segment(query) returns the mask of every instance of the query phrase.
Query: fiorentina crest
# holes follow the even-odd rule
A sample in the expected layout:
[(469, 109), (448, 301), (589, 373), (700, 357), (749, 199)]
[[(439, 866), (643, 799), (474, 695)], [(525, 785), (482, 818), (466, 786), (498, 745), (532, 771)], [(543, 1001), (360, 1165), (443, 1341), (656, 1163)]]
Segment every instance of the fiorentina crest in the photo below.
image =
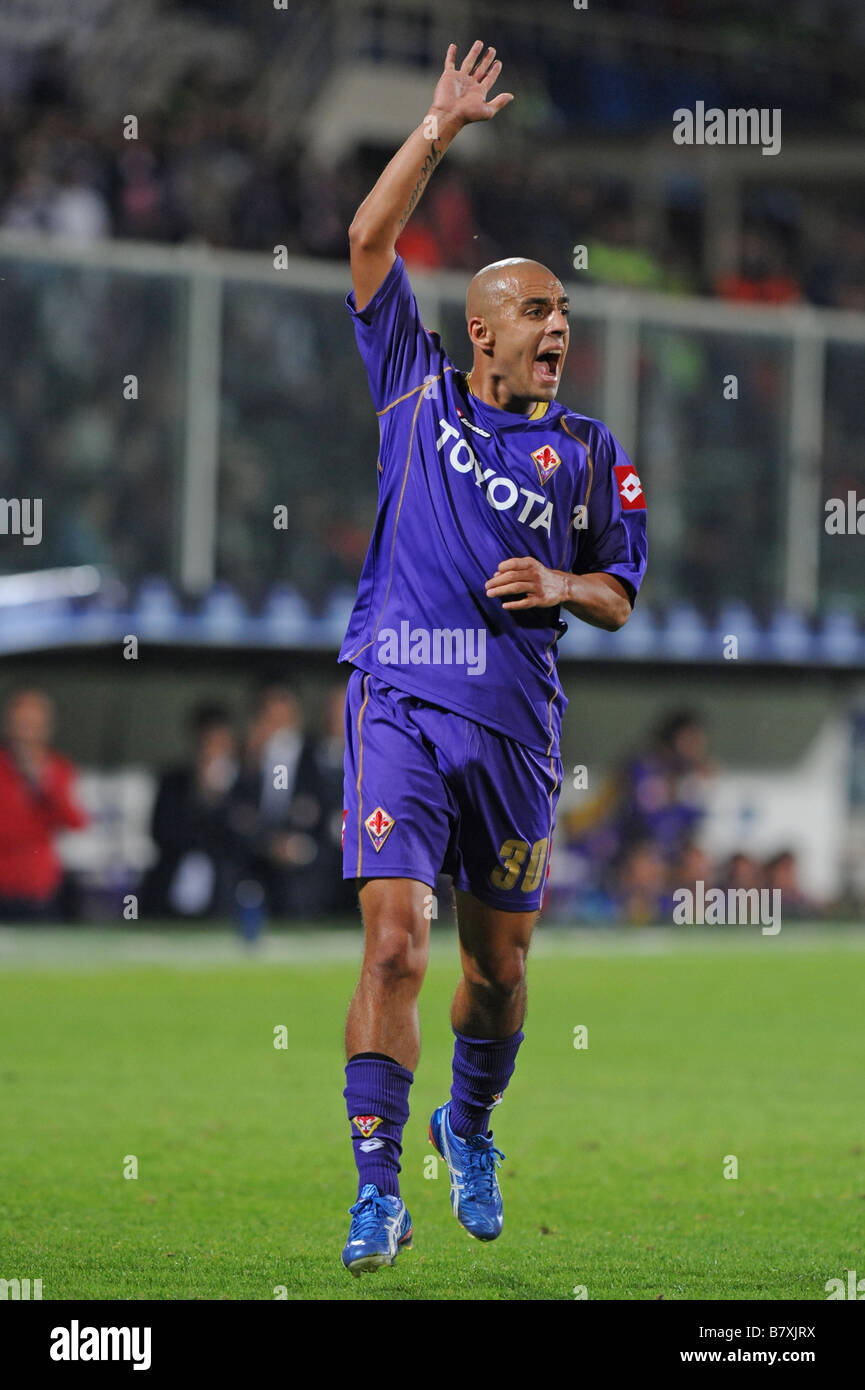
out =
[(367, 817), (364, 823), (376, 851), (380, 850), (395, 823), (394, 818), (389, 815), (380, 805)]
[(531, 456), (536, 465), (541, 483), (545, 483), (560, 464), (561, 460), (555, 449), (548, 445), (544, 446), (532, 452)]
[(352, 1122), (359, 1130), (361, 1134), (365, 1139), (370, 1137), (375, 1129), (381, 1124), (383, 1118), (373, 1115), (359, 1115), (352, 1118)]

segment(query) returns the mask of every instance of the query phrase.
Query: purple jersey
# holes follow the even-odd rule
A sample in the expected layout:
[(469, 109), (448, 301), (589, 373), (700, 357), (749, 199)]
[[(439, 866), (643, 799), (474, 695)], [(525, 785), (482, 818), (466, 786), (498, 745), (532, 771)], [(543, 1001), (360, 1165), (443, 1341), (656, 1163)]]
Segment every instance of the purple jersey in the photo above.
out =
[(425, 330), (400, 256), (363, 311), (347, 296), (380, 425), (378, 514), (340, 658), (417, 698), (456, 712), (546, 755), (557, 752), (565, 700), (556, 669), (556, 643), (567, 629), (558, 607), (507, 611), (484, 587), (503, 559), (530, 556), (551, 569), (616, 575), (635, 598), (646, 566), (645, 502), (638, 476), (620, 445), (603, 424), (554, 404), (539, 403), (528, 417), (480, 402), (442, 348), (439, 336)]

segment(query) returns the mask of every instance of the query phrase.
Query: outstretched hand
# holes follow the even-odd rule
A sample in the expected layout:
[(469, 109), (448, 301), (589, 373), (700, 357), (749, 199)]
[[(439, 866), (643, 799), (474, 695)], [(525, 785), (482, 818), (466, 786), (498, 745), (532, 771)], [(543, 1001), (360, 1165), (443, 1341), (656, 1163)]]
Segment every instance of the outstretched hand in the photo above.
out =
[(430, 109), (432, 113), (456, 119), (462, 124), (491, 119), (506, 105), (513, 100), (513, 93), (503, 93), (488, 102), (488, 93), (501, 73), (502, 65), (495, 57), (495, 49), (489, 47), (482, 58), (483, 43), (477, 40), (469, 50), (459, 68), (456, 67), (457, 45), (452, 43), (448, 48), (444, 70), (437, 84)]

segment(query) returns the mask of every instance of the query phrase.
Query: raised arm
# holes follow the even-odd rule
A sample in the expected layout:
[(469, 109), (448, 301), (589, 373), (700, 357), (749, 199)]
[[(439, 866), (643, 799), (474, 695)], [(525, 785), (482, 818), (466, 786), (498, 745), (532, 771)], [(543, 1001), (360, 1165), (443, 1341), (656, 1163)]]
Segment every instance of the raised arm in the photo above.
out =
[(509, 92), (487, 101), (488, 93), (501, 72), (501, 62), (495, 59), (495, 50), (489, 47), (482, 57), (483, 43), (476, 40), (458, 69), (455, 64), (457, 45), (451, 44), (427, 115), (397, 152), (357, 211), (349, 230), (352, 276), (356, 307), (362, 310), (385, 279), (395, 259), (395, 243), (423, 193), (430, 176), (456, 134), (468, 123), (490, 119), (514, 98)]

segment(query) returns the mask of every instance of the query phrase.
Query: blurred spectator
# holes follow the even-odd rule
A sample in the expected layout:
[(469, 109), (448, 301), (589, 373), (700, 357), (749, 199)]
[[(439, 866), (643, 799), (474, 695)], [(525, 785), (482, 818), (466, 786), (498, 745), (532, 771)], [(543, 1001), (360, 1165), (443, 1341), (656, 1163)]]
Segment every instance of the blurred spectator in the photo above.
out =
[(590, 278), (601, 283), (621, 284), (644, 289), (658, 290), (664, 287), (664, 272), (654, 252), (640, 243), (640, 239), (627, 213), (619, 208), (607, 213), (601, 224), (598, 236), (589, 238), (587, 267)]
[(719, 874), (705, 850), (693, 842), (688, 842), (670, 866), (668, 877), (669, 905), (668, 921), (672, 916), (674, 905), (673, 895), (683, 887), (697, 896), (701, 894), (696, 884), (701, 883), (706, 893), (711, 888), (719, 887)]
[(821, 222), (820, 243), (807, 268), (806, 289), (811, 301), (822, 306), (833, 306), (862, 312), (865, 307), (865, 219), (848, 210), (835, 219), (828, 210)]
[(159, 852), (159, 860), (147, 874), (141, 889), (144, 915), (189, 917), (224, 916), (233, 912), (234, 892), (241, 864), (240, 849), (229, 827), (230, 794), (238, 775), (236, 740), (228, 714), (221, 706), (208, 704), (195, 708), (188, 722), (192, 745), (190, 762), (165, 772), (160, 779), (152, 816), (151, 833)]
[(618, 919), (628, 925), (645, 925), (661, 923), (670, 920), (671, 913), (666, 892), (667, 866), (656, 846), (647, 840), (633, 845), (627, 852), (619, 870), (616, 897), (618, 909)]
[(802, 890), (798, 880), (798, 868), (795, 854), (790, 849), (784, 849), (774, 856), (764, 865), (765, 885), (770, 890), (780, 889), (782, 918), (809, 919), (819, 915), (818, 907)]
[(446, 170), (446, 177), (433, 183), (429, 191), (428, 214), (439, 246), (445, 249), (445, 258), (449, 267), (475, 270), (477, 266), (477, 231), (472, 203), (470, 183), (459, 170)]
[(671, 893), (682, 887), (696, 893), (696, 884), (701, 881), (706, 889), (716, 886), (715, 881), (716, 875), (714, 867), (707, 853), (694, 843), (687, 843), (670, 868), (669, 883)]
[(549, 904), (556, 910), (586, 921), (667, 921), (672, 910), (672, 888), (688, 886), (702, 876), (708, 884), (712, 876), (708, 860), (694, 841), (704, 816), (708, 785), (713, 769), (706, 752), (706, 727), (698, 714), (680, 710), (664, 717), (657, 727), (648, 751), (631, 756), (619, 773), (606, 779), (591, 802), (565, 813), (560, 820), (561, 853), (555, 856)]
[(159, 179), (156, 156), (151, 147), (143, 141), (136, 141), (124, 150), (117, 161), (120, 185), (118, 220), (118, 232), (131, 238), (156, 240), (165, 238), (168, 226), (165, 210), (165, 191)]
[(108, 208), (105, 200), (87, 178), (84, 168), (78, 165), (74, 165), (61, 173), (58, 187), (49, 198), (47, 210), (47, 230), (52, 235), (78, 241), (93, 241), (110, 235), (111, 229)]
[(727, 864), (720, 873), (720, 884), (724, 889), (743, 890), (760, 889), (765, 886), (763, 879), (763, 872), (761, 866), (757, 860), (743, 851), (737, 851), (730, 858)]
[(702, 719), (695, 713), (681, 711), (664, 718), (658, 726), (650, 751), (632, 758), (626, 765), (621, 785), (617, 818), (621, 840), (624, 845), (648, 840), (669, 863), (693, 836), (704, 816), (706, 789), (712, 769), (706, 753), (706, 731)]
[(354, 913), (356, 906), (356, 884), (351, 880), (344, 880), (342, 876), (343, 804), (343, 764), (345, 741), (345, 684), (329, 691), (325, 705), (322, 731), (315, 748), (320, 780), (323, 809), (321, 824), (320, 849), (316, 870), (321, 887), (320, 900), (321, 910), (337, 913)]
[(258, 695), (246, 739), (242, 769), (232, 795), (231, 826), (245, 846), (244, 876), (262, 886), (269, 915), (307, 917), (320, 911), (322, 888), (318, 867), (321, 849), (321, 833), (325, 809), (322, 779), (314, 741), (305, 732), (299, 699), (285, 684), (273, 682), (264, 687)]
[(52, 185), (42, 171), (37, 168), (23, 170), (12, 186), (5, 204), (0, 213), (0, 227), (15, 232), (46, 232), (48, 227), (48, 207)]
[(302, 166), (297, 180), (298, 229), (306, 254), (330, 257), (345, 256), (347, 231), (339, 181), (334, 170), (315, 162), (309, 162)]
[(6, 703), (4, 723), (5, 740), (0, 750), (0, 919), (7, 921), (46, 920), (55, 913), (64, 870), (52, 842), (57, 831), (83, 828), (89, 820), (75, 798), (75, 768), (66, 758), (51, 749), (53, 714), (51, 702), (41, 690), (19, 690)]
[(752, 228), (745, 231), (742, 240), (742, 250), (739, 270), (720, 276), (715, 292), (722, 298), (742, 302), (780, 304), (797, 302), (802, 296), (800, 287), (785, 265), (782, 251), (775, 240), (769, 233)]
[(444, 263), (444, 253), (426, 211), (419, 208), (400, 236), (396, 244), (396, 249), (403, 259), (408, 269), (435, 270), (441, 268)]

